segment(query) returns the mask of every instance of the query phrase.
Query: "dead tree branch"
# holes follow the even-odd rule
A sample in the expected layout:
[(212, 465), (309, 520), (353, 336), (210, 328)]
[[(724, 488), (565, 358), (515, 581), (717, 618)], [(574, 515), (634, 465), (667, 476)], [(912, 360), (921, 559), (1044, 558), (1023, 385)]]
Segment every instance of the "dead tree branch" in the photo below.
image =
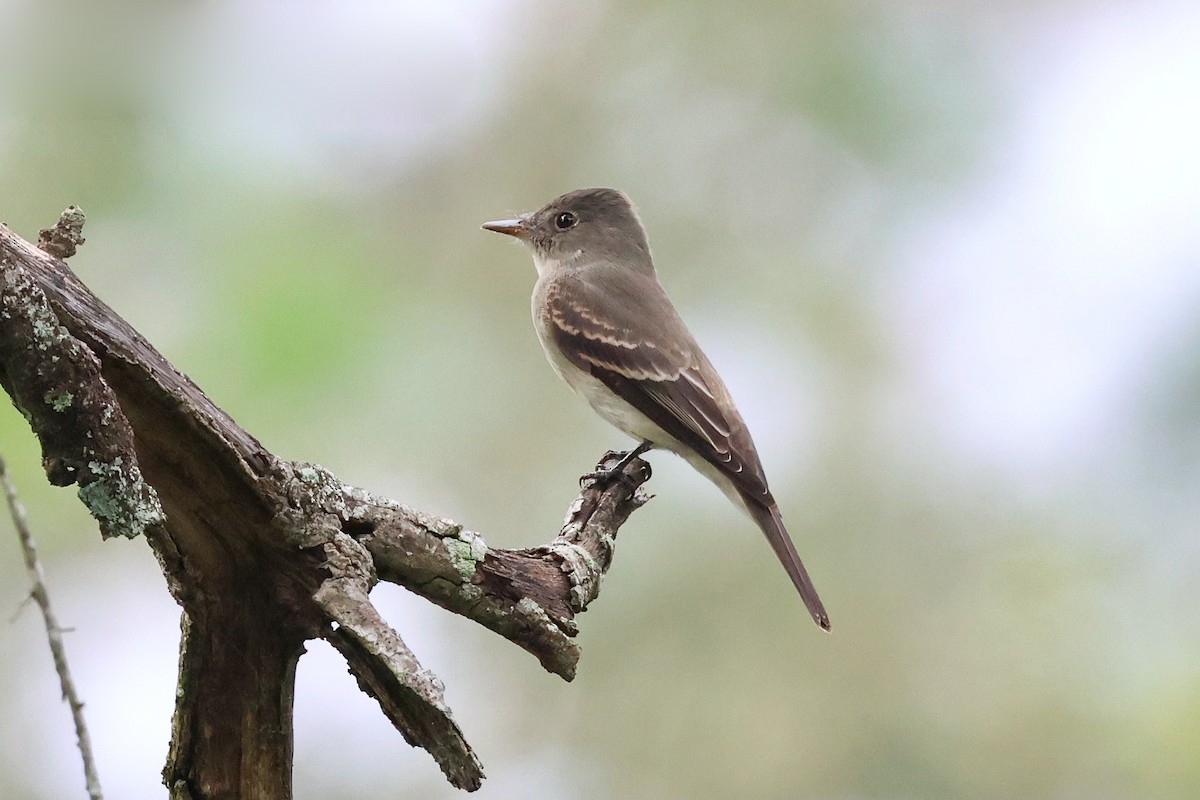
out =
[(479, 787), (483, 770), (444, 703), (440, 681), (426, 670), (371, 604), (368, 593), (377, 580), (394, 582), (499, 633), (534, 655), (544, 668), (570, 680), (579, 657), (574, 617), (594, 599), (611, 560), (616, 530), (648, 497), (640, 487), (650, 477), (646, 462), (633, 460), (621, 482), (587, 483), (570, 507), (565, 525), (551, 544), (522, 550), (492, 549), (472, 530), (343, 483), (319, 466), (280, 459), (268, 451), (81, 283), (63, 261), (81, 241), (82, 214), (72, 208), (34, 247), (0, 224), (0, 381), (41, 442), (46, 475), (54, 485), (74, 485), (105, 535), (145, 536), (166, 575), (168, 589), (183, 608), (180, 675), (172, 739), (164, 777), (173, 798), (290, 797), (291, 793), (292, 705), (295, 667), (307, 639), (325, 637), (343, 654), (354, 676), (408, 741), (429, 751), (453, 785), (470, 790)]

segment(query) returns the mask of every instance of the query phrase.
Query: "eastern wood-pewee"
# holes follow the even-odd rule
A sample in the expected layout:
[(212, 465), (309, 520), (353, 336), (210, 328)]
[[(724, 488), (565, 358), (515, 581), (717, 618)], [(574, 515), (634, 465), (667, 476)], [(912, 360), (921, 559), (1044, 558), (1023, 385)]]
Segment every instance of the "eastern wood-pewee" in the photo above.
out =
[(606, 420), (642, 444), (637, 451), (658, 446), (679, 454), (714, 483), (759, 525), (820, 628), (829, 630), (829, 618), (785, 528), (751, 437), (728, 391), (676, 311), (656, 277), (645, 230), (628, 196), (610, 188), (595, 188), (568, 192), (535, 212), (517, 218), (485, 223), (482, 228), (516, 237), (531, 248), (538, 277), (532, 296), (533, 321), (545, 353), (558, 374)]

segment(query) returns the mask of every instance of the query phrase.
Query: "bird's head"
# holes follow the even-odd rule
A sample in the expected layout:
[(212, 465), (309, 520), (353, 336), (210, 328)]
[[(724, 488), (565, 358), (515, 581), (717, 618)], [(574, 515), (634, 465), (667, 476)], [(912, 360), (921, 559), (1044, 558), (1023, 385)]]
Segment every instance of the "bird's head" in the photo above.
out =
[(537, 211), (516, 218), (483, 223), (482, 228), (521, 239), (532, 250), (539, 274), (548, 268), (577, 264), (600, 263), (615, 263), (635, 269), (653, 272), (652, 264), (646, 232), (631, 201), (623, 192), (609, 188), (593, 188), (572, 191), (557, 198)]

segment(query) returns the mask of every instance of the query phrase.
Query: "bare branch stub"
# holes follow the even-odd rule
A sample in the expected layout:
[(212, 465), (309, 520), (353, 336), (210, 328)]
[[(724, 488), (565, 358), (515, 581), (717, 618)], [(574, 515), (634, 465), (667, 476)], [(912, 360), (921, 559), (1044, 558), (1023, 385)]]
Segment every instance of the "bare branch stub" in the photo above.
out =
[(289, 797), (291, 793), (291, 709), (295, 667), (306, 639), (325, 636), (344, 654), (352, 672), (406, 739), (429, 750), (454, 786), (477, 788), (483, 772), (443, 703), (440, 686), (372, 607), (367, 592), (377, 578), (392, 581), (502, 634), (534, 654), (546, 668), (569, 679), (578, 660), (574, 616), (594, 598), (611, 558), (616, 529), (648, 498), (639, 487), (649, 474), (641, 460), (629, 465), (625, 482), (587, 486), (576, 500), (561, 533), (546, 546), (514, 551), (490, 549), (477, 533), (342, 483), (317, 466), (284, 461), (270, 453), (79, 281), (60, 259), (80, 243), (81, 215), (70, 210), (44, 237), (41, 251), (0, 224), (0, 381), (42, 442), (48, 476), (59, 485), (75, 483), (105, 534), (146, 535), (163, 568), (169, 588), (184, 610), (179, 690), (165, 779), (173, 798)]
[(325, 582), (316, 594), (316, 600), (334, 622), (325, 637), (346, 659), (362, 690), (377, 700), (381, 709), (409, 744), (422, 747), (431, 753), (453, 785), (471, 791), (479, 788), (483, 777), (482, 767), (454, 721), (444, 700), (442, 683), (423, 667), (397, 634), (381, 617), (368, 598), (369, 582), (364, 572), (371, 558), (352, 538), (340, 533), (337, 542), (328, 545), (337, 574)]
[(64, 260), (76, 254), (77, 250), (85, 241), (82, 235), (82, 229), (85, 223), (85, 215), (79, 207), (73, 205), (66, 208), (52, 228), (39, 230), (38, 247), (53, 256)]

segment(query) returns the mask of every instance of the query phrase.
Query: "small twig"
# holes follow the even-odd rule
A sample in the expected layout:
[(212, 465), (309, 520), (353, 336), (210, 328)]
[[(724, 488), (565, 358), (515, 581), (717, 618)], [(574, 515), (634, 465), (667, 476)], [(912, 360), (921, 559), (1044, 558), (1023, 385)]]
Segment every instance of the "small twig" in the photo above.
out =
[(3, 457), (0, 454), (0, 477), (22, 548), (28, 575), (32, 585), (31, 596), (41, 609), (55, 666), (59, 676), (63, 695), (71, 709), (83, 762), (88, 795), (93, 800), (103, 800), (89, 735), (83, 715), (83, 704), (76, 691), (69, 671), (62, 634), (64, 629), (60, 626), (52, 609), (45, 583), (45, 576), (38, 555), (36, 545), (29, 528), (24, 508), (17, 497), (15, 487), (8, 475)]

